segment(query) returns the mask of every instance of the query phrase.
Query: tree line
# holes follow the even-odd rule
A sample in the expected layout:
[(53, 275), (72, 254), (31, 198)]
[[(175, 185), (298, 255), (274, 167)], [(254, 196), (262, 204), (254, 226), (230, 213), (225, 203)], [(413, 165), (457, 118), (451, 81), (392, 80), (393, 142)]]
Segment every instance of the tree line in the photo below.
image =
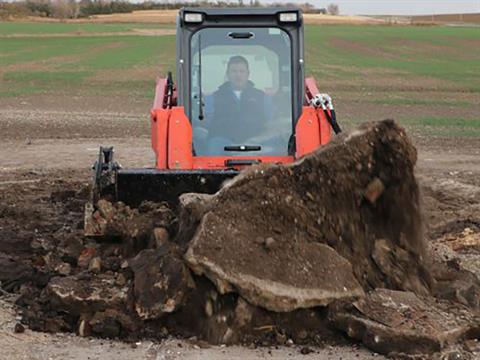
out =
[(0, 18), (28, 16), (35, 16), (64, 19), (85, 18), (93, 15), (119, 13), (128, 13), (140, 10), (164, 10), (179, 9), (183, 7), (242, 7), (251, 6), (256, 7), (293, 6), (300, 7), (305, 13), (317, 13), (338, 15), (338, 6), (331, 4), (326, 8), (318, 8), (314, 5), (308, 2), (302, 3), (275, 3), (263, 4), (258, 0), (238, 0), (238, 2), (217, 0), (205, 0), (193, 2), (181, 1), (164, 1), (160, 2), (148, 1), (133, 3), (123, 0), (117, 0), (113, 1), (105, 0), (24, 0), (13, 2), (0, 1)]

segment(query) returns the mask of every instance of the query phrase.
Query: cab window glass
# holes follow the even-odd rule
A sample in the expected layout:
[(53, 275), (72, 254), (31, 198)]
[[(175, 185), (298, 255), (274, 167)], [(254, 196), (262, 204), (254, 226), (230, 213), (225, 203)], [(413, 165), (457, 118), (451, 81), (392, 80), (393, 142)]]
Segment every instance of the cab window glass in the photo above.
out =
[[(193, 144), (196, 155), (264, 155), (288, 155), (288, 142), (292, 134), (291, 58), (290, 39), (286, 32), (277, 28), (205, 28), (195, 33), (191, 40), (191, 110), (190, 117), (193, 128)], [(241, 147), (250, 151), (237, 151)]]

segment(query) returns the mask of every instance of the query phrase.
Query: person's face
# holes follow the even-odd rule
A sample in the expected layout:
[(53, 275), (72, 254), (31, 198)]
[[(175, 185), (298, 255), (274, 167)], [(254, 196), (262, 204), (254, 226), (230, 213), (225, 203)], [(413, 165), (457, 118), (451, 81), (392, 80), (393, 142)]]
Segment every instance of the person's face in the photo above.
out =
[(233, 63), (228, 67), (227, 72), (227, 76), (229, 81), (232, 85), (234, 89), (239, 90), (244, 89), (248, 81), (249, 76), (249, 72), (247, 66), (242, 63)]

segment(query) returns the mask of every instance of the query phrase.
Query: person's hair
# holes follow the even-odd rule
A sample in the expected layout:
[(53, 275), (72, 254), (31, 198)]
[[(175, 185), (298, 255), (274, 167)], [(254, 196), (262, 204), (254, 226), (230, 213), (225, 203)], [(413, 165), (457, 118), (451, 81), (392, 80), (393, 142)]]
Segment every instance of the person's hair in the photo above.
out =
[(227, 73), (233, 63), (234, 64), (244, 64), (246, 67), (248, 71), (249, 69), (249, 65), (247, 60), (245, 57), (238, 55), (236, 56), (232, 56), (229, 60), (227, 66)]

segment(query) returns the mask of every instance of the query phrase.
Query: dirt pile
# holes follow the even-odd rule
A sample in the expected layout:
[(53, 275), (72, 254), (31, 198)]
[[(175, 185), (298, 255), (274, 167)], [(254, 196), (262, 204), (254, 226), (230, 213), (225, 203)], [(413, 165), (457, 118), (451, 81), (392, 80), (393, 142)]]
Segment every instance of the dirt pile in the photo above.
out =
[[(87, 198), (85, 191), (65, 189), (63, 184), (44, 186), (50, 193), (41, 195), (44, 210), (2, 207), (3, 225), (11, 235), (15, 216), (32, 217), (26, 232), (20, 233), (25, 243), (30, 233), (30, 253), (24, 243), (19, 253), (0, 255), (0, 279), (9, 291), (17, 292), (23, 322), (35, 330), (75, 332), (82, 336), (119, 337), (132, 340), (140, 337), (163, 338), (169, 334), (187, 337), (193, 336), (212, 343), (269, 345), (274, 344), (319, 344), (344, 340), (342, 333), (360, 341), (379, 352), (393, 354), (406, 351), (415, 354), (436, 352), (457, 341), (477, 337), (479, 280), (472, 274), (457, 271), (453, 265), (436, 264), (430, 268), (423, 239), (419, 190), (414, 174), (416, 151), (403, 131), (392, 120), (360, 126), (355, 132), (337, 137), (331, 144), (289, 166), (259, 166), (250, 168), (227, 184), (215, 195), (183, 194), (178, 213), (166, 205), (144, 202), (135, 210), (121, 203), (99, 202), (95, 219), (108, 235), (103, 239), (83, 238), (81, 205)], [(56, 219), (47, 227), (48, 217)], [(469, 231), (464, 238), (474, 239)]]
[(252, 168), (236, 178), (207, 202), (212, 202), (204, 213), (186, 255), (187, 262), (198, 275), (204, 274), (215, 283), (220, 293), (236, 291), (251, 303), (273, 311), (291, 311), (297, 308), (325, 305), (336, 299), (361, 296), (365, 290), (381, 287), (411, 291), (422, 294), (429, 293), (431, 279), (424, 265), (424, 250), (419, 202), (419, 190), (413, 174), (417, 153), (403, 131), (390, 120), (381, 123), (364, 125), (354, 133), (336, 138), (332, 143), (300, 161), (288, 166), (269, 166)]

